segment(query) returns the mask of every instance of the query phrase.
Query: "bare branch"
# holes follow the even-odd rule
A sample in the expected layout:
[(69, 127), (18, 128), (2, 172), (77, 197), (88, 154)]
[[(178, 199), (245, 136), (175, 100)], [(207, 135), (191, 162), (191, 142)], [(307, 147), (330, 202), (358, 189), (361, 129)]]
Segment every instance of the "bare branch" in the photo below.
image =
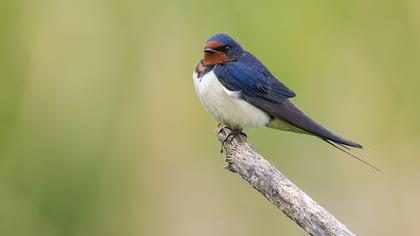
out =
[(347, 227), (340, 222), (332, 215), (314, 201), (273, 166), (261, 155), (240, 135), (231, 135), (226, 142), (223, 142), (229, 135), (232, 131), (228, 128), (224, 127), (217, 130), (217, 135), (226, 151), (226, 160), (227, 164), (226, 168), (233, 172), (237, 173), (245, 180), (278, 208), (287, 216), (294, 221), (310, 235), (338, 235), (347, 236), (354, 235)]

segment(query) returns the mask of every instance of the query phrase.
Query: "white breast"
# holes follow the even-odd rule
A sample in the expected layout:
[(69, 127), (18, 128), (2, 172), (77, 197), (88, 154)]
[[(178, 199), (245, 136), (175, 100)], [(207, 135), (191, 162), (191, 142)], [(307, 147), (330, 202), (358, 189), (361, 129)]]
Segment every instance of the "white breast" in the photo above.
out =
[(229, 91), (219, 82), (212, 70), (200, 78), (197, 78), (197, 74), (195, 72), (193, 75), (194, 84), (198, 95), (207, 112), (211, 113), (218, 121), (233, 128), (249, 128), (264, 127), (270, 121), (270, 117), (264, 112), (258, 108), (239, 98), (240, 92), (238, 91)]

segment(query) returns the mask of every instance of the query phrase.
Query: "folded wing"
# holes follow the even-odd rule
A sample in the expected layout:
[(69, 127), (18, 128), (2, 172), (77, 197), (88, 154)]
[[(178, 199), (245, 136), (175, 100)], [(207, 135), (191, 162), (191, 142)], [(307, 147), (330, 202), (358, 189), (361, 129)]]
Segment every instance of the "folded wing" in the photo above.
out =
[(331, 141), (340, 144), (353, 147), (362, 148), (361, 145), (341, 137), (333, 133), (317, 123), (288, 100), (296, 94), (279, 81), (254, 57), (249, 52), (236, 62), (227, 63), (222, 65), (217, 65), (214, 70), (219, 80), (228, 90), (235, 91), (240, 91), (240, 97), (250, 103), (262, 110), (274, 118), (280, 119), (308, 133), (319, 137), (327, 141)]

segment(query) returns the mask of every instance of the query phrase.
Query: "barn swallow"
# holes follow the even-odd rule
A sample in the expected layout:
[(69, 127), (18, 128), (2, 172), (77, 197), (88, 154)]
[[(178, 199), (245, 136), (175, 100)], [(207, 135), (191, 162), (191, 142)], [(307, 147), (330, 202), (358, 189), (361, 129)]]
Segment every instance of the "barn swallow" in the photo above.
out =
[(269, 127), (280, 130), (311, 135), (318, 137), (344, 152), (372, 167), (378, 169), (365, 161), (342, 149), (350, 147), (363, 148), (360, 144), (338, 136), (313, 120), (289, 100), (297, 95), (281, 82), (254, 56), (249, 52), (243, 49), (239, 43), (226, 34), (218, 34), (211, 37), (207, 42), (204, 48), (204, 57), (198, 64), (193, 74), (194, 85), (198, 96), (206, 111), (222, 124), (232, 129), (236, 133), (241, 133), (242, 129), (249, 128)]

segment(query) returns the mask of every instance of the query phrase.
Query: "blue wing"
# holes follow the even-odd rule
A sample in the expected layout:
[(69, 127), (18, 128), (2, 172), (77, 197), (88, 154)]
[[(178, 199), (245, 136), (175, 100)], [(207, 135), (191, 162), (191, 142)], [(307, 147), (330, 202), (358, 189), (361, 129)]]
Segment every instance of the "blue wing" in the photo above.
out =
[(297, 96), (294, 92), (288, 88), (273, 76), (264, 65), (253, 56), (246, 51), (243, 56), (236, 62), (232, 62), (216, 66), (214, 71), (222, 84), (228, 89), (232, 91), (240, 91), (245, 96), (254, 96), (258, 97), (262, 96), (266, 99), (272, 101), (278, 101)]
[(240, 98), (250, 103), (269, 114), (271, 117), (280, 119), (310, 134), (315, 135), (325, 140), (329, 140), (341, 144), (361, 148), (361, 145), (340, 137), (318, 124), (289, 101), (288, 98), (294, 97), (295, 93), (279, 81), (253, 56), (247, 52), (237, 61), (215, 66), (214, 71), (218, 79), (225, 88), (232, 91), (240, 91)]

